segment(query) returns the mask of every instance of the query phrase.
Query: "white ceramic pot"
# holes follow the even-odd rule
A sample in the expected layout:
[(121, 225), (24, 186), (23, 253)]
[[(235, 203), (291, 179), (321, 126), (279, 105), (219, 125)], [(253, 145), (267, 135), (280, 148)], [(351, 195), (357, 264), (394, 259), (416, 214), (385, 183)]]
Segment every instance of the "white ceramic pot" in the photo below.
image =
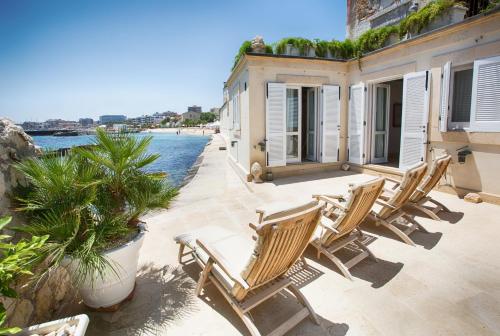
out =
[[(103, 276), (96, 275), (93, 281), (89, 279), (79, 285), (79, 293), (85, 304), (89, 307), (96, 309), (110, 307), (123, 301), (131, 294), (134, 289), (138, 263), (139, 252), (144, 240), (145, 229), (143, 225), (139, 225), (140, 230), (135, 238), (122, 246), (106, 251), (104, 255), (114, 268), (114, 270), (109, 269)], [(73, 261), (67, 261), (65, 265), (71, 274), (77, 267), (78, 260), (74, 259)]]

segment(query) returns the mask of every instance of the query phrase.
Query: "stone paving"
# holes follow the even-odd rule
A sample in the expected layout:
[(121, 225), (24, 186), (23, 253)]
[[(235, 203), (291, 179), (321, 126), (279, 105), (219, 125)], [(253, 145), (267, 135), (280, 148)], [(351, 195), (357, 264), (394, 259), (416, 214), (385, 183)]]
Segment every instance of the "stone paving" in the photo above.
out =
[[(287, 335), (500, 335), (500, 256), (498, 240), (500, 236), (500, 207), (486, 203), (470, 204), (448, 194), (433, 192), (434, 197), (449, 207), (454, 212), (440, 215), (443, 221), (434, 221), (418, 216), (414, 218), (429, 230), (428, 234), (416, 232), (411, 236), (418, 246), (412, 247), (401, 242), (388, 232), (368, 224), (364, 228), (371, 237), (370, 247), (379, 259), (378, 263), (366, 259), (351, 270), (355, 281), (346, 280), (326, 258), (316, 260), (311, 249), (305, 253), (311, 269), (301, 283), (302, 290), (321, 319), (320, 327), (306, 319)], [(206, 225), (218, 225), (243, 234), (252, 234), (247, 223), (256, 221), (255, 208), (273, 202), (291, 202), (310, 199), (313, 193), (342, 193), (347, 191), (347, 183), (371, 179), (372, 176), (339, 171), (285, 178), (259, 185), (243, 182), (231, 168), (226, 159), (227, 153), (217, 148), (224, 143), (222, 137), (215, 135), (211, 144), (206, 148), (201, 166), (196, 176), (181, 192), (171, 209), (151, 215), (147, 218), (148, 232), (142, 249), (135, 298), (116, 313), (100, 313), (90, 312), (80, 305), (73, 306), (64, 314), (86, 312), (91, 320), (87, 335), (247, 335), (247, 331), (236, 315), (213, 286), (208, 286), (200, 299), (193, 294), (200, 269), (194, 263), (179, 267), (177, 261), (177, 246), (171, 238), (177, 234)], [(257, 325), (263, 333), (270, 331), (289, 315), (297, 311), (298, 305), (289, 297), (277, 296), (252, 312)]]

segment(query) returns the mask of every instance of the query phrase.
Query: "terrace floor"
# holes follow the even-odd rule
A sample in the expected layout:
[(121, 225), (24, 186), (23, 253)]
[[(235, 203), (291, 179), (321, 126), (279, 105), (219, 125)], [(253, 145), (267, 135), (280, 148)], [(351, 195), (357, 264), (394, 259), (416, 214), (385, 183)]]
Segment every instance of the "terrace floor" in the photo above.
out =
[[(379, 259), (378, 263), (366, 259), (351, 270), (355, 281), (346, 280), (326, 258), (317, 261), (312, 250), (305, 252), (311, 268), (301, 289), (321, 319), (321, 327), (306, 319), (291, 331), (288, 335), (500, 335), (500, 253), (498, 240), (500, 236), (500, 207), (486, 203), (471, 204), (449, 194), (433, 192), (433, 196), (455, 212), (441, 215), (443, 220), (439, 222), (417, 216), (416, 220), (426, 227), (431, 233), (427, 234), (416, 232), (411, 236), (418, 247), (407, 246), (386, 231), (368, 225), (364, 227), (372, 239), (370, 247)], [(88, 312), (81, 304), (71, 308), (71, 313), (84, 312), (90, 315), (90, 323), (87, 335), (246, 335), (247, 331), (229, 305), (212, 285), (208, 285), (201, 300), (193, 295), (200, 268), (194, 263), (183, 266), (177, 264), (177, 246), (171, 238), (177, 234), (207, 225), (218, 225), (243, 234), (251, 234), (248, 223), (256, 221), (255, 208), (271, 202), (309, 200), (313, 193), (346, 193), (348, 183), (366, 180), (372, 176), (339, 171), (286, 178), (258, 185), (242, 182), (226, 161), (226, 151), (217, 150), (224, 140), (216, 134), (211, 144), (206, 148), (202, 164), (196, 176), (182, 191), (170, 210), (147, 217), (148, 231), (141, 253), (135, 298), (116, 313), (102, 313)], [(282, 296), (277, 296), (254, 310), (253, 315), (260, 330), (264, 332), (274, 329), (284, 318), (297, 311), (298, 305), (292, 300)]]

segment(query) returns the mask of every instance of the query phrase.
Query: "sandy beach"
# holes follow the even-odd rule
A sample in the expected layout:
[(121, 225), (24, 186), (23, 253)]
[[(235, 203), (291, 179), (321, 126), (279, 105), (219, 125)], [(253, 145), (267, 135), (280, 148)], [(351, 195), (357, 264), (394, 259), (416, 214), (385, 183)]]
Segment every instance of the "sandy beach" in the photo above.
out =
[(144, 131), (141, 132), (144, 133), (175, 133), (180, 130), (181, 134), (200, 135), (208, 135), (215, 134), (215, 130), (213, 129), (204, 128), (192, 127), (184, 127), (180, 128), (166, 128), (148, 129)]

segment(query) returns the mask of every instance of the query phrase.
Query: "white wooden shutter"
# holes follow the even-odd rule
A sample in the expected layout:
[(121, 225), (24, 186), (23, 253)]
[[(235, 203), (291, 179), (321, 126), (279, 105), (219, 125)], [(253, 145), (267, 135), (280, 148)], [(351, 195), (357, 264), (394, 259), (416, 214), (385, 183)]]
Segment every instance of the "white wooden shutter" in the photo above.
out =
[(471, 104), (471, 111), (470, 130), (476, 132), (500, 132), (500, 56), (496, 57), (480, 60), (474, 62), (473, 82)]
[(365, 84), (358, 84), (350, 87), (349, 102), (348, 129), (348, 162), (359, 164), (364, 164), (364, 153), (365, 113)]
[(440, 114), (439, 117), (439, 132), (446, 132), (448, 127), (449, 103), (450, 82), (451, 70), (451, 62), (447, 62), (444, 66), (442, 71), (441, 88)]
[(340, 118), (340, 87), (335, 85), (322, 85), (322, 105), (322, 131), (321, 162), (327, 163), (328, 162), (336, 162), (339, 160), (338, 156), (339, 152)]
[(286, 85), (282, 83), (267, 83), (266, 102), (266, 144), (267, 166), (269, 167), (286, 166), (286, 131), (285, 127), (286, 119)]
[(427, 142), (427, 127), (429, 107), (429, 97), (430, 75), (430, 71), (423, 71), (421, 72), (411, 73), (404, 76), (403, 89), (402, 122), (400, 156), (399, 168), (403, 170), (421, 161), (425, 161)]

